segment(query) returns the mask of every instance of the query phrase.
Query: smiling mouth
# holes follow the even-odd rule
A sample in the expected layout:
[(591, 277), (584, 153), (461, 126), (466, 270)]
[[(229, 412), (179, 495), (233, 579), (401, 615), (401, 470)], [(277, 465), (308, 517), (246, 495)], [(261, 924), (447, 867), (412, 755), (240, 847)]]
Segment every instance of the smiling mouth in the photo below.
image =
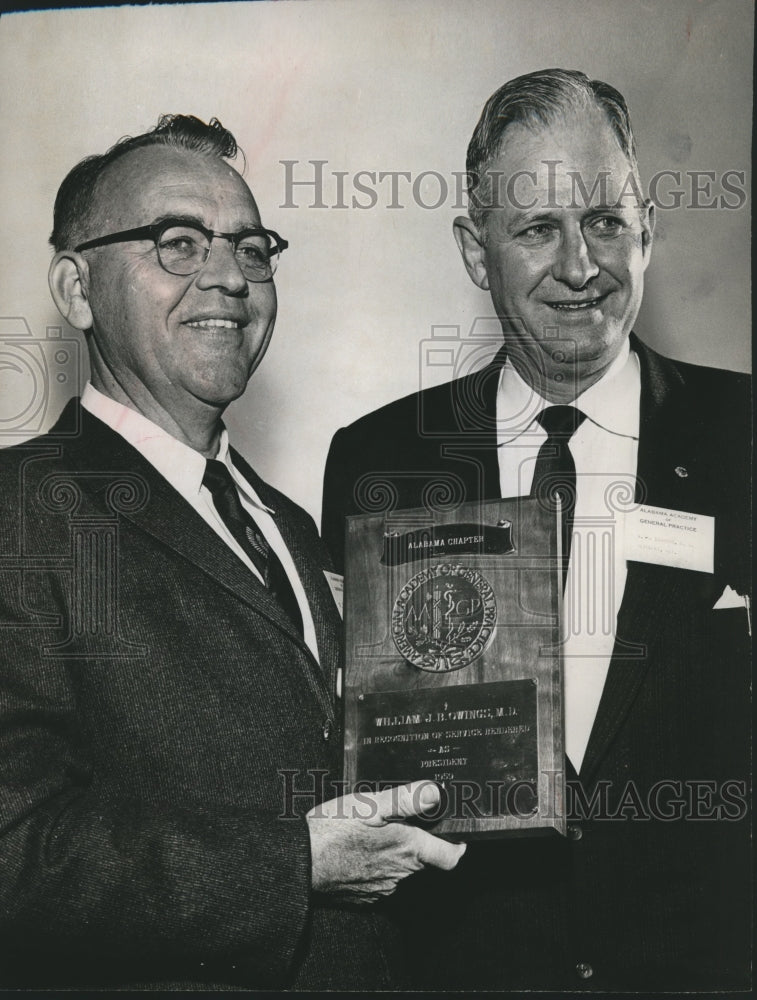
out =
[(187, 321), (186, 325), (194, 328), (203, 329), (240, 329), (243, 325), (240, 321), (220, 318), (208, 318), (206, 319)]
[(578, 301), (565, 300), (549, 302), (545, 303), (552, 309), (564, 312), (578, 312), (592, 309), (600, 305), (606, 297), (604, 294), (590, 299), (585, 299)]

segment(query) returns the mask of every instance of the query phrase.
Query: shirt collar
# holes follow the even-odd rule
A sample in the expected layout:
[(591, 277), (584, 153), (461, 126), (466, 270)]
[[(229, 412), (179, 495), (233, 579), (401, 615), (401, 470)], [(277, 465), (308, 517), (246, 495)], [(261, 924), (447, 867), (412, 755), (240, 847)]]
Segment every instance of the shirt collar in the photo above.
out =
[(263, 502), (251, 485), (241, 474), (233, 464), (230, 449), (228, 433), (225, 425), (222, 430), (216, 459), (224, 463), (230, 471), (237, 486), (249, 502), (259, 509), (273, 515), (275, 512)]
[[(206, 461), (202, 454), (176, 438), (138, 412), (102, 393), (88, 381), (81, 396), (81, 406), (99, 419), (122, 437), (131, 445), (185, 498), (200, 494)], [(260, 499), (252, 487), (242, 476), (232, 463), (227, 429), (223, 426), (216, 458), (228, 467), (237, 485), (251, 503), (263, 510), (273, 513)]]
[(587, 419), (611, 433), (622, 436), (638, 439), (641, 383), (638, 358), (626, 339), (620, 353), (603, 377), (576, 398), (574, 405), (586, 414)]
[[(626, 339), (621, 351), (604, 375), (575, 399), (572, 404), (581, 410), (591, 422), (611, 433), (637, 439), (639, 431), (640, 377), (638, 358)], [(552, 404), (528, 385), (518, 373), (508, 358), (502, 368), (498, 390), (497, 411), (498, 445), (506, 444), (517, 438), (529, 428), (541, 412)]]

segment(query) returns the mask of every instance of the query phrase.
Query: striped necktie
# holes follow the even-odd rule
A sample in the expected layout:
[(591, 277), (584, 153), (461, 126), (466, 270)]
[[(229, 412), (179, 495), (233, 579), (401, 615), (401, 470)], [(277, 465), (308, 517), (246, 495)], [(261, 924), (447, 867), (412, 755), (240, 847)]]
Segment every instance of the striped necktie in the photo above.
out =
[(230, 532), (263, 578), (266, 588), (271, 592), (302, 635), (303, 625), (299, 606), (288, 577), (279, 559), (270, 547), (255, 521), (242, 505), (236, 485), (227, 466), (218, 460), (207, 460), (203, 484), (211, 493), (216, 510)]

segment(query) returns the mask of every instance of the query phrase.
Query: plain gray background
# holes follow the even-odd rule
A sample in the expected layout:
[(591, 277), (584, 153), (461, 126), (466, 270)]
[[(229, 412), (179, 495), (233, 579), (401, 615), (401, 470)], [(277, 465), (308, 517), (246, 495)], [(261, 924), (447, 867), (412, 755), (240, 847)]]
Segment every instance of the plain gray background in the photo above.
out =
[[(508, 78), (546, 66), (576, 67), (621, 89), (632, 111), (644, 183), (658, 170), (680, 171), (681, 207), (661, 211), (638, 331), (652, 346), (676, 358), (739, 370), (750, 368), (750, 206), (721, 208), (722, 179), (727, 170), (744, 173), (731, 183), (750, 191), (753, 7), (747, 0), (438, 0), (294, 0), (288, 2), (68, 10), (18, 14), (0, 18), (1, 188), (3, 231), (0, 252), (0, 431), (9, 441), (49, 426), (79, 378), (55, 345), (39, 343), (47, 368), (25, 364), (31, 348), (21, 348), (26, 322), (33, 341), (44, 341), (48, 327), (62, 325), (46, 289), (52, 207), (57, 186), (75, 161), (152, 126), (163, 111), (220, 117), (247, 153), (247, 176), (266, 223), (291, 241), (277, 274), (279, 317), (271, 349), (244, 397), (230, 409), (228, 420), (235, 444), (266, 478), (318, 517), (324, 457), (335, 429), (384, 402), (483, 363), (497, 345), (489, 339), (455, 364), (428, 366), (426, 344), (434, 329), (453, 337), (492, 313), (488, 297), (469, 283), (452, 238), (452, 219), (461, 212), (453, 174), (464, 170), (466, 145), (486, 97)], [(294, 178), (313, 177), (312, 159), (324, 160), (323, 208), (312, 207), (313, 187), (287, 192), (285, 160), (295, 161)], [(373, 200), (354, 185), (357, 172), (407, 171), (393, 200), (390, 180), (360, 180), (376, 194), (375, 206), (352, 207)], [(715, 173), (699, 196), (692, 195), (691, 171)], [(344, 172), (344, 208), (337, 208), (336, 172)], [(659, 188), (666, 201), (679, 186), (668, 178)], [(477, 325), (491, 335), (492, 323)]]

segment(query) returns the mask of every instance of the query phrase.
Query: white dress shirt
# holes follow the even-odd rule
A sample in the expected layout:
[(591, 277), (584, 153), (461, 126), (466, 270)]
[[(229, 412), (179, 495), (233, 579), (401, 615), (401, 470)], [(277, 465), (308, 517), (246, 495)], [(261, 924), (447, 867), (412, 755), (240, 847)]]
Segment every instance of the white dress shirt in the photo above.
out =
[[(88, 382), (82, 395), (81, 405), (122, 437), (144, 457), (192, 507), (246, 566), (262, 581), (261, 575), (228, 529), (216, 510), (209, 490), (202, 485), (206, 462), (204, 456), (179, 440), (139, 413), (101, 393)], [(242, 505), (254, 520), (269, 546), (279, 558), (293, 589), (302, 616), (304, 640), (317, 660), (318, 652), (313, 619), (304, 590), (292, 558), (276, 524), (274, 512), (261, 501), (253, 488), (233, 465), (229, 450), (228, 434), (224, 427), (216, 458), (227, 466), (238, 488)]]
[[(580, 769), (605, 683), (615, 639), (617, 614), (623, 595), (627, 572), (624, 532), (624, 511), (633, 507), (637, 467), (640, 403), (640, 377), (638, 359), (627, 343), (603, 377), (577, 397), (572, 404), (587, 416), (568, 443), (576, 466), (576, 501), (569, 569), (563, 605), (564, 679), (566, 752), (577, 773)], [(508, 359), (501, 372), (497, 398), (497, 429), (501, 496), (529, 496), (538, 451), (548, 436), (535, 417), (551, 404), (525, 383)]]

